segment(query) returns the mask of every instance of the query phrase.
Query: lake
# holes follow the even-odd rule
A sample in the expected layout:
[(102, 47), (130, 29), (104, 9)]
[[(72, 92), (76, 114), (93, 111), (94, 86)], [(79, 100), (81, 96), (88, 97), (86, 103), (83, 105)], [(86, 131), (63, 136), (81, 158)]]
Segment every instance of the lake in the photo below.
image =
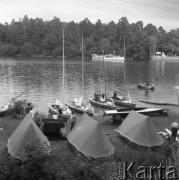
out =
[[(94, 93), (98, 88), (103, 92), (105, 87), (104, 80), (103, 61), (95, 61), (85, 60), (84, 65), (84, 77), (82, 82), (82, 63), (81, 59), (65, 59), (65, 93), (63, 93), (63, 63), (62, 59), (34, 58), (0, 58), (0, 106), (3, 106), (13, 98), (24, 92), (30, 88), (34, 87), (20, 98), (25, 99), (35, 104), (37, 110), (47, 113), (49, 103), (54, 102), (56, 97), (62, 101), (67, 102), (75, 97), (79, 99), (82, 94), (85, 99), (89, 97), (93, 97)], [(139, 105), (142, 104), (138, 101), (148, 99), (157, 101), (163, 101), (171, 103), (177, 103), (177, 99), (176, 92), (174, 88), (175, 86), (179, 85), (179, 61), (175, 60), (166, 61), (158, 60), (159, 61), (152, 60), (148, 62), (132, 62), (128, 61), (124, 63), (117, 62), (105, 62), (106, 70), (106, 79), (107, 93), (108, 95), (112, 94), (113, 90), (121, 90), (125, 89), (129, 91), (133, 101)], [(145, 81), (149, 81), (149, 83), (155, 85), (155, 90), (146, 94), (145, 91), (137, 89), (137, 83), (145, 83)], [(124, 83), (124, 65), (125, 63), (125, 86)]]

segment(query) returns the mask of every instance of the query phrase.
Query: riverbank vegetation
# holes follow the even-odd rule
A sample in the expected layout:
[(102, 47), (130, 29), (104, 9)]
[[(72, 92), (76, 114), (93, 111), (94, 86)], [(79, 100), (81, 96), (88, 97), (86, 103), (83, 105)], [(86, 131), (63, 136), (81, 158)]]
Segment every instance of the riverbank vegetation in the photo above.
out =
[(143, 22), (139, 21), (135, 23), (129, 23), (127, 18), (122, 16), (116, 24), (112, 21), (107, 24), (102, 23), (100, 19), (94, 24), (87, 18), (78, 23), (72, 22), (61, 22), (59, 18), (55, 17), (50, 21), (45, 21), (40, 18), (32, 19), (25, 16), (17, 21), (13, 19), (11, 23), (0, 24), (0, 56), (15, 56), (19, 55), (26, 56), (50, 56), (55, 57), (62, 56), (62, 29), (65, 29), (65, 55), (69, 57), (77, 57), (81, 56), (81, 38), (82, 32), (84, 37), (84, 52), (85, 56), (91, 57), (91, 54), (101, 54), (101, 50), (105, 50), (105, 55), (109, 53), (124, 56), (124, 43), (125, 45), (127, 59), (142, 60), (148, 60), (156, 52), (164, 52), (165, 54), (170, 56), (179, 55), (179, 29), (174, 29), (167, 33), (162, 27), (158, 28), (151, 24), (147, 24), (144, 28)]

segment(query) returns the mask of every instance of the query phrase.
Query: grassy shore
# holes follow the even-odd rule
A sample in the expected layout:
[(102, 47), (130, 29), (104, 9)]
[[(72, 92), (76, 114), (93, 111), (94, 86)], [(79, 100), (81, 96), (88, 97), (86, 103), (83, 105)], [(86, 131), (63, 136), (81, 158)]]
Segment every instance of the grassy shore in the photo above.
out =
[[(84, 173), (86, 172), (86, 177), (89, 176), (89, 172), (93, 172), (93, 176), (99, 177), (95, 179), (115, 179), (118, 174), (118, 163), (122, 161), (127, 162), (132, 162), (130, 161), (136, 162), (138, 166), (140, 165), (144, 165), (148, 166), (153, 165), (157, 165), (164, 162), (165, 160), (164, 158), (168, 147), (165, 144), (159, 148), (155, 148), (149, 151), (148, 149), (135, 146), (136, 145), (130, 144), (128, 146), (128, 142), (123, 138), (117, 136), (117, 133), (113, 130), (119, 126), (113, 124), (110, 120), (111, 117), (107, 117), (103, 118), (103, 114), (93, 117), (100, 122), (111, 143), (112, 143), (115, 148), (115, 153), (112, 157), (94, 161), (93, 159), (87, 158), (77, 152), (68, 144), (67, 140), (61, 140), (57, 138), (49, 138), (53, 152), (57, 161), (59, 158), (58, 165), (58, 169), (61, 174), (68, 179), (79, 179), (75, 177), (81, 176), (85, 177)], [(4, 118), (0, 118), (0, 150), (2, 150), (6, 147), (8, 139), (13, 132), (22, 120), (12, 119), (8, 117)], [(162, 116), (154, 116), (150, 118), (153, 122), (155, 126), (158, 130), (162, 130), (168, 127), (169, 128), (172, 122), (179, 122), (179, 107), (168, 107), (168, 116), (160, 117)], [(83, 175), (80, 174), (83, 172)]]

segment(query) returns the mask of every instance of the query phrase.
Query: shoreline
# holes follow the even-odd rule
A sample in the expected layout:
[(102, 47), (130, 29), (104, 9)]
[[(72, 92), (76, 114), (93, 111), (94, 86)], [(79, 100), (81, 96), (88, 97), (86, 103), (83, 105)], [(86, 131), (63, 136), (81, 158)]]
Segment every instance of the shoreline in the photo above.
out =
[(151, 56), (151, 60), (161, 60), (162, 62), (162, 60), (166, 61), (164, 60), (168, 61), (175, 60), (179, 60), (179, 56), (173, 57), (163, 57), (155, 56)]

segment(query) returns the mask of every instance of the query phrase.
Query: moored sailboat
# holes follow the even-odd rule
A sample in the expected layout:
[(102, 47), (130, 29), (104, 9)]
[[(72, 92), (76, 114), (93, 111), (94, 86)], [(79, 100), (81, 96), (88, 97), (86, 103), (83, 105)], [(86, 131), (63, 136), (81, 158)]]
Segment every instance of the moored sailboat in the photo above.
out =
[[(114, 91), (113, 95), (111, 96), (112, 100), (113, 98), (114, 104), (121, 106), (129, 107), (133, 108), (137, 106), (136, 105), (135, 102), (134, 104), (129, 94), (129, 91), (127, 96), (125, 95), (125, 91), (123, 95), (124, 96), (118, 96), (116, 91)], [(124, 63), (124, 87), (125, 85), (126, 78), (125, 67), (125, 61)], [(124, 39), (124, 61), (125, 59), (125, 37)]]
[(103, 53), (103, 63), (104, 77), (105, 89), (105, 93), (103, 94), (100, 93), (96, 93), (94, 94), (94, 98), (89, 98), (87, 99), (91, 102), (90, 103), (96, 106), (98, 106), (102, 108), (111, 109), (115, 109), (116, 107), (112, 99), (107, 97), (106, 88), (106, 73), (104, 59), (104, 51), (102, 51)]
[(68, 119), (71, 115), (71, 111), (66, 104), (65, 106), (64, 104), (65, 88), (65, 65), (64, 50), (64, 28), (63, 31), (63, 103), (61, 103), (56, 97), (56, 102), (54, 103), (49, 104), (49, 112), (53, 113), (52, 114), (52, 115), (56, 115), (55, 118), (56, 118), (56, 116), (58, 117), (61, 112), (62, 114), (62, 119)]
[[(78, 113), (83, 114), (84, 112), (88, 114), (89, 116), (93, 116), (94, 110), (94, 109), (91, 105), (89, 101), (88, 100), (86, 105), (84, 105), (83, 100), (83, 96), (81, 96), (80, 99), (74, 98), (74, 101), (68, 103), (68, 107), (72, 110)], [(84, 62), (83, 47), (83, 33), (82, 36), (82, 93), (84, 90), (84, 81), (83, 83), (84, 79)]]

